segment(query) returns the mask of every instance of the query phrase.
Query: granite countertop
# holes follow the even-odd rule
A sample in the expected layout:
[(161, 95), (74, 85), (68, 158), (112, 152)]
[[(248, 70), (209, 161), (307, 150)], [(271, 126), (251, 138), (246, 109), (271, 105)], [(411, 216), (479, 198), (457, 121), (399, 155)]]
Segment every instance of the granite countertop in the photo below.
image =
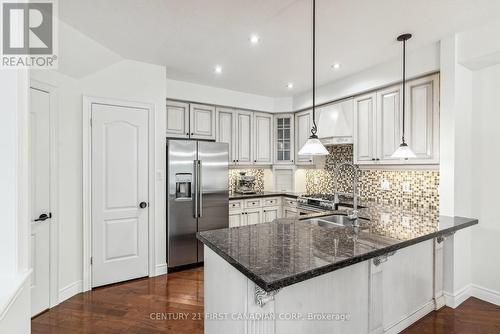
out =
[[(198, 233), (198, 239), (263, 289), (269, 292), (296, 283), (421, 242), (477, 224), (477, 219), (458, 217), (439, 216), (438, 211), (387, 205), (364, 202), (365, 208), (360, 210), (360, 217), (370, 219), (370, 222), (359, 227), (346, 226), (331, 228), (319, 226), (318, 224), (298, 219), (282, 218), (269, 223), (208, 231)], [(345, 211), (338, 211), (334, 213), (345, 213)]]
[(229, 200), (248, 199), (262, 197), (271, 197), (282, 196), (292, 198), (296, 198), (303, 194), (302, 193), (284, 192), (273, 192), (266, 191), (262, 192), (258, 192), (254, 194), (241, 194), (234, 192), (230, 192), (229, 195)]

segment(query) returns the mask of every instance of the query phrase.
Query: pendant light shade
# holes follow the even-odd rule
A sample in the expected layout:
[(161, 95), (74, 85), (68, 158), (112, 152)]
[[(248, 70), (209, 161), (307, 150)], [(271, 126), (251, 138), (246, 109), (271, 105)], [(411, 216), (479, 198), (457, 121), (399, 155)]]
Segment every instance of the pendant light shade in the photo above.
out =
[(410, 148), (405, 141), (405, 111), (406, 105), (405, 101), (406, 89), (406, 41), (410, 39), (413, 36), (410, 34), (404, 34), (397, 37), (397, 41), (403, 42), (403, 55), (402, 68), (403, 66), (402, 75), (403, 78), (402, 83), (402, 116), (403, 120), (402, 125), (402, 141), (400, 145), (395, 152), (390, 156), (393, 158), (403, 159), (416, 158), (415, 154)]
[(317, 127), (315, 119), (315, 18), (316, 14), (315, 5), (315, 0), (312, 0), (313, 18), (313, 25), (312, 29), (313, 33), (313, 62), (312, 60), (313, 66), (312, 77), (313, 85), (312, 92), (313, 96), (312, 103), (312, 114), (313, 118), (312, 123), (311, 135), (306, 142), (298, 152), (298, 155), (328, 155), (329, 153), (325, 147), (321, 142), (316, 135), (317, 131)]

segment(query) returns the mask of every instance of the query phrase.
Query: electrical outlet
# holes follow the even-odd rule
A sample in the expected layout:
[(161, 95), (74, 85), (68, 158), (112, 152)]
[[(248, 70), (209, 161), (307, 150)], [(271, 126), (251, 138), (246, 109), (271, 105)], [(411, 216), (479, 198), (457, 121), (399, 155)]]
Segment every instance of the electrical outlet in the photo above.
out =
[(405, 192), (411, 192), (411, 185), (409, 181), (404, 181), (406, 182), (402, 182), (402, 191)]
[(384, 178), (381, 182), (381, 189), (384, 190), (390, 190), (390, 185), (391, 185), (389, 181), (385, 179)]
[(401, 224), (406, 227), (409, 227), (411, 222), (411, 218), (407, 216), (403, 216), (401, 220)]

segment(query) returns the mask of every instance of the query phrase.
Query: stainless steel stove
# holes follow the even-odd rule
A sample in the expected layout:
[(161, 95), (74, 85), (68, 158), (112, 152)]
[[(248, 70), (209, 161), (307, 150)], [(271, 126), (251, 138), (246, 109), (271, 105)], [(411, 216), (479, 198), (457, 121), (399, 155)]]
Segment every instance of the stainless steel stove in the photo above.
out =
[(304, 215), (309, 213), (335, 210), (335, 194), (309, 194), (301, 196), (297, 199), (297, 206), (300, 215)]

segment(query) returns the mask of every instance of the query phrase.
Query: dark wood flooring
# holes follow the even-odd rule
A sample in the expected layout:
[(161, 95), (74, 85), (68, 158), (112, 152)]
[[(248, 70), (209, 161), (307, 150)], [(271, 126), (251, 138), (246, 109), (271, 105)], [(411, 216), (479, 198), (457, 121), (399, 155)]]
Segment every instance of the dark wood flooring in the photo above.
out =
[[(194, 334), (203, 333), (203, 321), (201, 317), (203, 310), (203, 268), (197, 268), (152, 278), (146, 278), (103, 287), (73, 297), (32, 319), (32, 333), (89, 333), (96, 334), (117, 333), (128, 334), (151, 333), (185, 333)], [(446, 307), (425, 317), (403, 332), (405, 334), (487, 334), (500, 333), (500, 307), (471, 297), (456, 309)], [(178, 317), (179, 313), (185, 314), (185, 319), (171, 318), (174, 314)]]

